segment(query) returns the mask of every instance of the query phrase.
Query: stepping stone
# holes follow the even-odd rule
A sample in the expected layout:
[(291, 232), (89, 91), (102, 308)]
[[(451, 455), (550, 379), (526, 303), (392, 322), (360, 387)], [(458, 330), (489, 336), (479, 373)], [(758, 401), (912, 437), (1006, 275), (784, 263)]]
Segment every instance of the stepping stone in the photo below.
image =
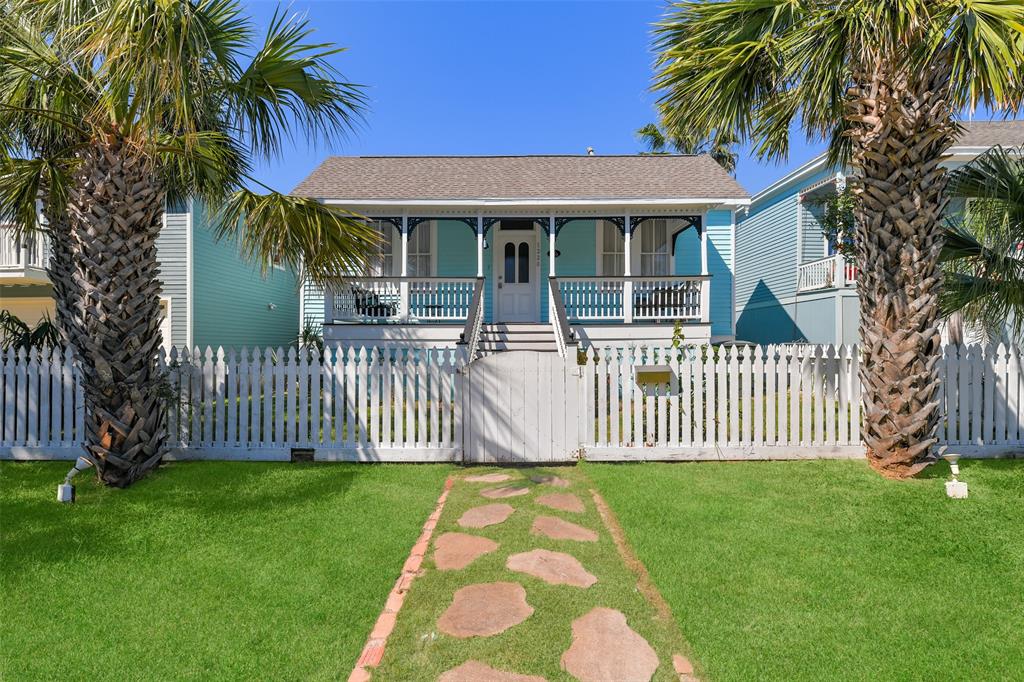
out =
[(675, 654), (672, 658), (673, 666), (679, 677), (679, 682), (699, 682), (699, 678), (694, 675), (694, 670), (690, 661), (685, 657), (679, 654)]
[(492, 504), (476, 507), (468, 510), (460, 517), (457, 523), (461, 526), (467, 528), (482, 528), (504, 522), (514, 511), (513, 507), (507, 504), (500, 503), (498, 504)]
[(515, 554), (507, 558), (506, 567), (510, 570), (530, 575), (553, 585), (569, 585), (582, 588), (587, 588), (597, 582), (597, 578), (588, 572), (576, 558), (568, 554), (542, 549), (537, 549), (523, 553)]
[(502, 487), (492, 488), (481, 491), (481, 495), (490, 499), (501, 499), (525, 495), (530, 492), (529, 488), (525, 486), (504, 486)]
[(495, 473), (480, 474), (468, 476), (464, 479), (466, 482), (481, 483), (499, 483), (514, 479), (508, 474), (495, 472)]
[(550, 508), (567, 512), (580, 513), (584, 511), (584, 506), (581, 500), (573, 493), (549, 493), (536, 498), (537, 503)]
[(526, 601), (526, 591), (520, 584), (509, 582), (493, 582), (470, 585), (456, 591), (452, 603), (439, 619), (437, 623), (439, 629), (446, 634), (459, 638), (491, 636), (502, 632), (528, 618), (535, 611)]
[(494, 669), (479, 661), (471, 660), (457, 667), (447, 671), (438, 678), (438, 682), (546, 682), (545, 678), (537, 676), (518, 674)]
[(544, 484), (557, 487), (568, 488), (573, 484), (570, 481), (554, 475), (535, 475), (530, 478), (531, 481), (537, 484)]
[(533, 535), (539, 535), (558, 540), (570, 540), (586, 542), (596, 542), (598, 538), (598, 533), (594, 531), (553, 516), (537, 516), (532, 525), (530, 531)]
[(624, 614), (614, 609), (598, 607), (572, 622), (573, 643), (561, 658), (561, 667), (582, 682), (648, 682), (659, 665), (657, 654), (645, 639), (628, 626)]
[(487, 538), (456, 532), (446, 532), (435, 540), (434, 562), (438, 569), (443, 571), (460, 569), (464, 568), (483, 555), (495, 551), (499, 544)]

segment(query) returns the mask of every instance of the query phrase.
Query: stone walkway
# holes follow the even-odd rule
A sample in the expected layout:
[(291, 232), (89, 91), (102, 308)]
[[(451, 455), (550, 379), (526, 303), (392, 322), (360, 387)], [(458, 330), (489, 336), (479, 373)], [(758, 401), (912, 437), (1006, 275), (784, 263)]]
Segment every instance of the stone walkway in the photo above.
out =
[[(601, 580), (574, 555), (574, 547), (597, 542), (609, 529), (587, 527), (551, 512), (579, 517), (586, 509), (575, 481), (555, 475), (534, 475), (526, 478), (516, 469), (464, 476), (454, 485), (470, 487), (468, 494), (477, 496), (481, 504), (465, 509), (457, 521), (458, 531), (446, 532), (433, 539), (431, 557), (437, 570), (454, 575), (495, 552), (504, 557), (505, 578), (488, 582), (478, 582), (457, 586), (436, 622), (436, 631), (458, 640), (495, 637), (528, 621), (535, 613), (527, 586), (518, 576), (529, 576), (562, 590), (589, 590)], [(561, 670), (573, 678), (582, 682), (648, 682), (660, 666), (659, 656), (646, 639), (631, 627), (625, 614), (616, 609), (598, 605), (566, 624), (566, 635), (571, 627), (571, 643), (561, 656)], [(436, 677), (443, 682), (542, 682), (545, 678), (491, 666), (494, 661), (466, 658)], [(494, 540), (473, 532), (509, 523), (510, 516), (530, 515), (529, 537), (557, 541), (558, 551), (542, 547), (510, 553)], [(663, 663), (683, 682), (696, 682), (688, 659), (676, 653)]]

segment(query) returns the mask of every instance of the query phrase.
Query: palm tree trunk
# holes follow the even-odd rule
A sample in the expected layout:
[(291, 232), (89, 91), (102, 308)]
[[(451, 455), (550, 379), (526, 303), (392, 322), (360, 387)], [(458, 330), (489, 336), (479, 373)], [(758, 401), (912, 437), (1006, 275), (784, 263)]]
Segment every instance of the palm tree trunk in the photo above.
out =
[(44, 195), (42, 202), (47, 224), (46, 232), (50, 246), (50, 258), (47, 264), (47, 274), (52, 285), (55, 305), (55, 314), (54, 321), (60, 333), (64, 347), (77, 353), (80, 331), (75, 322), (75, 310), (79, 308), (81, 301), (81, 290), (75, 277), (74, 260), (71, 245), (70, 223), (65, 206), (52, 206), (49, 197)]
[(160, 390), (164, 380), (156, 360), (161, 341), (158, 269), (155, 244), (162, 222), (164, 192), (148, 160), (133, 156), (130, 145), (112, 135), (79, 153), (82, 162), (69, 197), (70, 250), (81, 302), (69, 311), (82, 378), (86, 410), (86, 449), (102, 482), (119, 487), (129, 485), (159, 463), (165, 449), (165, 411)]
[(860, 79), (861, 86), (852, 90), (848, 108), (853, 148), (853, 188), (859, 198), (856, 208), (862, 362), (860, 374), (865, 411), (863, 432), (870, 464), (885, 475), (900, 478), (913, 475), (935, 460), (932, 452), (939, 415), (937, 362), (941, 353), (938, 299), (942, 281), (937, 262), (942, 245), (942, 214), (945, 207), (946, 172), (939, 164), (958, 133), (941, 84), (949, 82), (943, 64), (913, 78), (887, 71), (885, 61), (881, 60)]

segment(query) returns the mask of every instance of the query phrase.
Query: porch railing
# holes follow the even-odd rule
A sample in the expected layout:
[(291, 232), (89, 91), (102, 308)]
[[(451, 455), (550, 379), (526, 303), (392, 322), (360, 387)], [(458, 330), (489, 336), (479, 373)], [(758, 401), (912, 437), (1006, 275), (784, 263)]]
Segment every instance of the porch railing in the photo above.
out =
[(462, 322), (468, 317), (476, 282), (475, 278), (393, 277), (366, 277), (348, 279), (330, 288), (325, 297), (329, 321), (390, 322), (399, 321)]
[(557, 278), (552, 276), (549, 280), (549, 291), (551, 298), (551, 323), (553, 328), (559, 355), (565, 358), (570, 348), (575, 348), (577, 344), (568, 317)]
[(0, 270), (21, 270), (29, 268), (45, 269), (49, 254), (48, 241), (44, 235), (39, 233), (23, 234), (18, 239), (12, 226), (0, 226)]
[(466, 346), (466, 362), (472, 362), (477, 356), (483, 319), (483, 306), (484, 278), (475, 279), (472, 299), (462, 334), (460, 336), (460, 342)]
[(635, 321), (662, 321), (675, 320), (709, 322), (710, 294), (710, 276), (659, 276), (599, 277), (557, 277), (558, 286), (568, 319), (572, 321), (622, 321), (628, 323)]
[(855, 286), (857, 278), (857, 269), (855, 265), (846, 261), (842, 255), (837, 254), (828, 257), (802, 264), (798, 268), (798, 291), (807, 291)]

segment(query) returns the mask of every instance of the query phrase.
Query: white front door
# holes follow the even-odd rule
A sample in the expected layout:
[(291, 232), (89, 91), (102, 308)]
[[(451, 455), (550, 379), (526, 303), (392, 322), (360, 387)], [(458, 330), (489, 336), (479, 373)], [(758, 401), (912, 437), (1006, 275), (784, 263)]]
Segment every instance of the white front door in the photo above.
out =
[(495, 292), (496, 309), (495, 322), (539, 322), (539, 290), (538, 286), (539, 258), (537, 247), (536, 229), (522, 230), (503, 230), (499, 228), (495, 234), (494, 254)]

